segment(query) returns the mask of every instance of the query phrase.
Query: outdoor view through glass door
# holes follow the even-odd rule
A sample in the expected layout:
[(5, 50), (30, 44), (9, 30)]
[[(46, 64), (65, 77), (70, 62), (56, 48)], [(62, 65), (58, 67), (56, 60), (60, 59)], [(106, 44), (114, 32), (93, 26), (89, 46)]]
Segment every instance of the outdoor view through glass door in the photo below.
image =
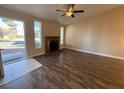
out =
[(25, 41), (24, 30), (24, 22), (22, 21), (15, 20), (7, 18), (0, 17), (0, 49), (2, 49), (2, 59), (4, 63), (4, 64), (8, 64), (8, 63), (17, 61), (18, 60), (22, 59), (26, 57)]

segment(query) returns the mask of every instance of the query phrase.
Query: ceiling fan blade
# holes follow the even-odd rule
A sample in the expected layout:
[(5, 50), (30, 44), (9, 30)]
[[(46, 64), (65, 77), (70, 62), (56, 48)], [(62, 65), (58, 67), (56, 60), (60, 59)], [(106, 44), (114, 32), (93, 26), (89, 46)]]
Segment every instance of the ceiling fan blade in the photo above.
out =
[(61, 10), (57, 10), (55, 11), (65, 12), (67, 11)]
[(60, 16), (62, 17), (66, 15), (66, 14), (65, 13)]
[(72, 15), (70, 16), (74, 18), (75, 17), (73, 13)]
[(72, 12), (76, 13), (83, 13), (85, 11), (83, 10), (76, 10)]

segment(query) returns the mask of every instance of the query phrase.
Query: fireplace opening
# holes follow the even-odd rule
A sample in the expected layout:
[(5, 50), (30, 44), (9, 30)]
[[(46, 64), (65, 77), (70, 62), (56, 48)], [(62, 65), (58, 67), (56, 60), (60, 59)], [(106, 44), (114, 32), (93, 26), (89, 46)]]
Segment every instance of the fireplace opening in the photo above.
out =
[(57, 40), (54, 40), (50, 41), (50, 43), (49, 48), (50, 46), (49, 51), (59, 50), (57, 49), (59, 49), (59, 45)]
[(45, 51), (47, 52), (51, 51), (58, 50), (60, 46), (60, 37), (54, 36), (46, 36), (45, 39)]

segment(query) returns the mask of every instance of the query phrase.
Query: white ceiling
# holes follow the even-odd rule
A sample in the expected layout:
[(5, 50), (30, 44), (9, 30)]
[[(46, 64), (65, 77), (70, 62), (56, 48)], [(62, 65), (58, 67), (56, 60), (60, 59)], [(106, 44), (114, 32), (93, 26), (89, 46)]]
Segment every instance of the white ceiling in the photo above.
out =
[(60, 4), (3, 4), (5, 5), (0, 5), (2, 7), (18, 11), (28, 14), (33, 15), (39, 17), (45, 18), (45, 19), (57, 21), (64, 25), (70, 24), (78, 20), (80, 20), (84, 18), (98, 14), (109, 10), (113, 8), (119, 7), (121, 5), (113, 4), (114, 5), (110, 4), (112, 5), (108, 4), (103, 4), (105, 5), (101, 4), (78, 4), (75, 6), (75, 10), (80, 9), (86, 10), (85, 11), (85, 12), (81, 14), (75, 14), (76, 17), (74, 18), (63, 16), (65, 17), (60, 17), (60, 15), (64, 14), (60, 12), (55, 11), (57, 10), (55, 9), (65, 9), (66, 7), (66, 5)]

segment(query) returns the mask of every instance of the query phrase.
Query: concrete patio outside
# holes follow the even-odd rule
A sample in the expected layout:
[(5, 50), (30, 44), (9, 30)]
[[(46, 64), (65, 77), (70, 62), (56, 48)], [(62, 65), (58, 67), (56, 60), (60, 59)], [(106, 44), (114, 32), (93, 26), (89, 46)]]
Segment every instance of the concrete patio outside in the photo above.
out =
[(1, 53), (2, 53), (2, 59), (4, 64), (7, 64), (21, 59), (25, 58), (26, 56), (25, 48), (17, 48), (15, 49), (3, 49)]

